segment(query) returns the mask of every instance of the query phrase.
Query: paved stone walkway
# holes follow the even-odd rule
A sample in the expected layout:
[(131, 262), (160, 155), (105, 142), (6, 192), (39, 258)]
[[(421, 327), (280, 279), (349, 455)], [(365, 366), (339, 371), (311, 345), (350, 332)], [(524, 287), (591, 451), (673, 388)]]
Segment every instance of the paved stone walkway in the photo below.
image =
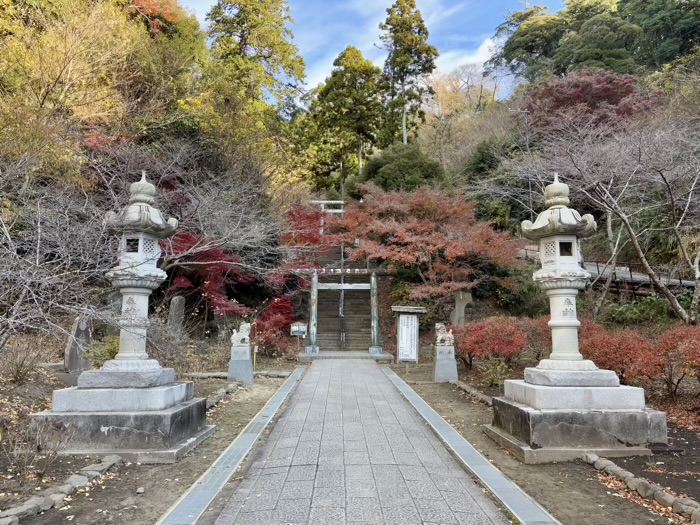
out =
[(247, 474), (217, 520), (216, 525), (266, 525), (289, 524), (321, 525), (368, 524), (402, 525), (435, 524), (476, 525), (505, 525), (509, 523), (477, 485), (460, 467), (409, 403), (405, 401), (375, 363), (369, 360), (320, 360), (313, 363)]

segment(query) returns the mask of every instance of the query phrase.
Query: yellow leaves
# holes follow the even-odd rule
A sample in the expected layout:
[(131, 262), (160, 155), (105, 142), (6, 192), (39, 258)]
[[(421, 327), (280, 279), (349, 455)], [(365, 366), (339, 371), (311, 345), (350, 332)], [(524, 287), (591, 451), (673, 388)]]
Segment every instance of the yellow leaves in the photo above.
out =
[(39, 112), (46, 110), (53, 114), (69, 115), (81, 122), (99, 123), (110, 122), (123, 116), (126, 105), (118, 90), (119, 75), (125, 74), (127, 58), (139, 41), (137, 28), (116, 5), (105, 1), (90, 6), (80, 0), (61, 0), (53, 16), (39, 10), (32, 13), (32, 24), (24, 26), (3, 43), (6, 51), (0, 59), (0, 65), (14, 81), (10, 87), (10, 94), (22, 99), (26, 108)]

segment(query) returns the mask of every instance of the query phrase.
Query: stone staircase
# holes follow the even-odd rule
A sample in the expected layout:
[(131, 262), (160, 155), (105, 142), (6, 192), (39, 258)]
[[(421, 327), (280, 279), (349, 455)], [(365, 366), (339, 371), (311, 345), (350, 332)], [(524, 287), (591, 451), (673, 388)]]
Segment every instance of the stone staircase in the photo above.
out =
[(317, 344), (321, 351), (341, 351), (341, 346), (339, 315), (339, 292), (334, 290), (319, 290), (318, 297), (318, 315)]
[[(317, 344), (322, 352), (335, 351), (368, 352), (371, 345), (371, 315), (370, 290), (346, 290), (344, 296), (344, 313), (346, 341), (344, 346), (341, 341), (341, 329), (339, 316), (341, 292), (336, 290), (319, 290), (318, 299), (318, 317)], [(316, 262), (326, 268), (341, 268), (341, 252), (339, 246), (318, 257)], [(369, 283), (369, 275), (347, 275), (343, 277), (344, 283)], [(366, 268), (366, 261), (360, 261), (353, 263), (345, 262), (344, 267), (353, 269), (357, 268), (361, 269)], [(340, 282), (340, 275), (321, 275), (321, 282)]]
[(370, 295), (368, 290), (346, 290), (344, 306), (346, 333), (346, 344), (344, 349), (341, 345), (341, 331), (339, 318), (340, 292), (333, 290), (320, 290), (318, 302), (318, 320), (317, 343), (321, 351), (338, 351), (342, 350), (367, 352), (371, 344), (371, 318)]

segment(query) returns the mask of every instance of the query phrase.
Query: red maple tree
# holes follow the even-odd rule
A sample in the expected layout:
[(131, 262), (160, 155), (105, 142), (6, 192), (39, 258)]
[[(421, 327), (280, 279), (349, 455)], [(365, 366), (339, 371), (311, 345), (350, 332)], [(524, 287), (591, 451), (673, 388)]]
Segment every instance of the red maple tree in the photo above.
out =
[(186, 291), (197, 293), (206, 306), (219, 316), (248, 316), (252, 310), (229, 297), (228, 289), (238, 284), (252, 284), (257, 278), (243, 270), (243, 261), (238, 255), (230, 253), (220, 247), (220, 243), (215, 240), (189, 232), (180, 231), (170, 241), (160, 243), (166, 260), (178, 259), (178, 264), (172, 266), (171, 273), (172, 283), (167, 292)]
[(549, 128), (564, 124), (570, 120), (595, 126), (606, 125), (615, 125), (625, 121), (635, 115), (648, 111), (656, 105), (656, 98), (640, 94), (638, 77), (597, 69), (588, 69), (572, 73), (563, 78), (556, 78), (542, 82), (529, 89), (527, 93), (528, 101), (526, 105), (534, 128)]
[(290, 339), (289, 334), (289, 330), (290, 324), (296, 320), (292, 298), (288, 296), (275, 297), (262, 307), (258, 312), (259, 317), (253, 321), (252, 326), (253, 330), (252, 337), (253, 342), (258, 346), (258, 351), (269, 357), (273, 357), (281, 352), (285, 352), (288, 348)]
[(364, 185), (359, 188), (364, 192), (363, 200), (349, 203), (343, 216), (328, 220), (334, 233), (332, 239), (336, 244), (344, 243), (350, 259), (354, 261), (365, 259), (415, 271), (421, 283), (410, 292), (415, 299), (436, 299), (450, 297), (457, 291), (470, 289), (480, 282), (490, 277), (488, 270), (495, 265), (517, 265), (516, 254), (520, 245), (517, 241), (509, 240), (508, 234), (495, 232), (490, 225), (475, 218), (475, 203), (468, 201), (464, 195), (448, 193), (438, 189), (424, 187), (412, 192), (386, 192), (373, 185)]
[(485, 358), (499, 357), (510, 363), (517, 358), (528, 345), (525, 333), (518, 327), (518, 320), (514, 318), (501, 316), (495, 316), (476, 322), (470, 323), (464, 327), (452, 327), (455, 338), (455, 346), (467, 364), (471, 368), (474, 357)]

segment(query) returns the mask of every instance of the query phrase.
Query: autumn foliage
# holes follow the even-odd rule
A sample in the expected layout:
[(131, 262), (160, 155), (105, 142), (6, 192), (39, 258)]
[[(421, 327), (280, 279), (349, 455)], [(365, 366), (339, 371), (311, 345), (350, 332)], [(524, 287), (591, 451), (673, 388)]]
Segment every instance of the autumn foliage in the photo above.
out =
[(657, 339), (657, 351), (663, 362), (663, 371), (662, 376), (668, 393), (674, 398), (677, 393), (681, 383), (687, 376), (698, 376), (698, 367), (700, 367), (700, 327), (681, 325), (664, 333)]
[(337, 244), (344, 243), (351, 261), (367, 259), (374, 264), (385, 263), (417, 272), (421, 284), (413, 289), (412, 296), (417, 299), (436, 299), (450, 297), (457, 291), (470, 289), (488, 277), (488, 267), (495, 265), (516, 265), (517, 242), (509, 240), (507, 234), (494, 232), (490, 225), (475, 218), (475, 203), (467, 201), (464, 195), (448, 193), (442, 190), (424, 187), (412, 192), (386, 192), (372, 185), (361, 186), (365, 198), (347, 205), (344, 216), (331, 222), (334, 233), (333, 239)]
[(585, 320), (580, 335), (580, 349), (585, 358), (593, 360), (599, 368), (615, 371), (624, 385), (642, 379), (648, 379), (656, 376), (662, 365), (662, 361), (656, 352), (653, 344), (637, 331), (629, 329), (607, 330), (601, 326), (589, 320)]
[(581, 124), (589, 124), (594, 126), (609, 125), (616, 125), (653, 108), (656, 104), (655, 98), (640, 94), (639, 81), (635, 76), (594, 69), (589, 69), (570, 74), (563, 78), (555, 78), (538, 84), (529, 90), (527, 109), (530, 113), (533, 126), (537, 128), (550, 128), (572, 119)]
[(268, 356), (272, 356), (276, 355), (280, 352), (286, 351), (289, 345), (289, 332), (290, 324), (296, 320), (292, 299), (288, 296), (281, 296), (271, 300), (262, 311), (259, 316), (252, 324), (253, 331), (252, 336), (252, 341), (257, 345), (260, 352)]
[(129, 10), (133, 15), (142, 18), (153, 35), (154, 34), (160, 32), (166, 24), (173, 24), (177, 23), (183, 14), (182, 8), (178, 5), (177, 0), (134, 0)]
[(178, 232), (172, 239), (161, 242), (166, 259), (179, 259), (180, 263), (189, 261), (190, 265), (181, 264), (172, 271), (172, 283), (168, 292), (187, 292), (196, 294), (217, 316), (248, 316), (253, 310), (229, 298), (228, 289), (238, 284), (252, 284), (257, 278), (243, 270), (243, 261), (238, 255), (226, 252), (216, 240), (187, 232)]
[(528, 345), (525, 333), (520, 328), (516, 319), (510, 317), (496, 316), (472, 323), (463, 328), (453, 326), (453, 333), (455, 337), (455, 344), (458, 351), (468, 363), (472, 365), (474, 357), (485, 358), (499, 357), (508, 363), (512, 362)]

